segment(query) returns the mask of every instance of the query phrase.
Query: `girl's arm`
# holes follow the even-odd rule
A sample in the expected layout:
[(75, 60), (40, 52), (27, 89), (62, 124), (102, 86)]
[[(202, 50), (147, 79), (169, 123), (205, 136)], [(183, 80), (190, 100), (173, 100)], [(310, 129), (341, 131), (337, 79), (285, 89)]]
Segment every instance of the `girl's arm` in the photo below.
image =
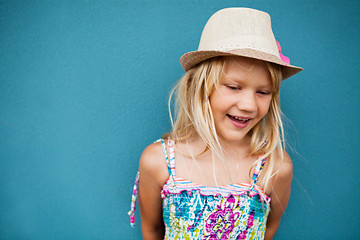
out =
[(162, 150), (161, 143), (154, 143), (146, 148), (141, 156), (139, 168), (139, 203), (141, 219), (141, 223), (143, 238), (145, 240), (156, 240), (163, 239), (165, 230), (162, 215), (162, 207), (161, 190), (168, 177), (167, 167)]
[(279, 171), (272, 184), (273, 189), (270, 195), (271, 199), (271, 203), (270, 207), (271, 209), (270, 213), (268, 217), (267, 226), (265, 234), (265, 240), (271, 240), (274, 236), (279, 226), (281, 218), (287, 206), (289, 200), (291, 187), (291, 183), (293, 175), (293, 167), (291, 159), (289, 155), (284, 151), (284, 162)]

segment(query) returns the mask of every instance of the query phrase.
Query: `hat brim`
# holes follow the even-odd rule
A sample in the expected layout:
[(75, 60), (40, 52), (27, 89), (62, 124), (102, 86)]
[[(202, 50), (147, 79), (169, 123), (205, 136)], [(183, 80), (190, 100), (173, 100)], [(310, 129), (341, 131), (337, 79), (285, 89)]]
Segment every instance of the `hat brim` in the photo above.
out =
[(277, 56), (271, 54), (248, 48), (244, 49), (236, 49), (227, 51), (207, 50), (202, 50), (189, 52), (183, 55), (180, 59), (181, 65), (186, 72), (199, 63), (211, 58), (221, 56), (239, 56), (257, 59), (277, 64), (281, 66), (283, 75), (283, 79), (289, 78), (295, 74), (300, 72), (303, 68), (288, 64), (284, 62)]

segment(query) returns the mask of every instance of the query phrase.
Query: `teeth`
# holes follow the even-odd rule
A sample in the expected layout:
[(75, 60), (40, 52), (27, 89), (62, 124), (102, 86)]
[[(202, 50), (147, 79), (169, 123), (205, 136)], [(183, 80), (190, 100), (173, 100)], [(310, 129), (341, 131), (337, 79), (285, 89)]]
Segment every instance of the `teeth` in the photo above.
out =
[(249, 119), (243, 119), (235, 116), (233, 117), (237, 120), (243, 121), (247, 121)]

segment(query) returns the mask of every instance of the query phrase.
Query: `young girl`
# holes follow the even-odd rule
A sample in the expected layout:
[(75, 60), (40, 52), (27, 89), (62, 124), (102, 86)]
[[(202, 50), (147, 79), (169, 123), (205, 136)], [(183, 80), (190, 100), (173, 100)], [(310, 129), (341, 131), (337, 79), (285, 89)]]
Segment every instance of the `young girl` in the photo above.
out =
[[(176, 113), (172, 131), (145, 149), (141, 157), (138, 178), (139, 201), (143, 236), (145, 240), (152, 239), (272, 239), (279, 225), (281, 217), (288, 203), (292, 176), (292, 162), (284, 147), (283, 128), (281, 118), (279, 90), (282, 80), (300, 72), (301, 68), (290, 65), (289, 59), (281, 54), (280, 44), (275, 40), (271, 27), (270, 17), (267, 13), (247, 8), (229, 8), (218, 11), (210, 18), (203, 31), (198, 50), (184, 54), (179, 60), (186, 73), (173, 90), (176, 94)], [(136, 181), (130, 215), (133, 224), (137, 187)]]

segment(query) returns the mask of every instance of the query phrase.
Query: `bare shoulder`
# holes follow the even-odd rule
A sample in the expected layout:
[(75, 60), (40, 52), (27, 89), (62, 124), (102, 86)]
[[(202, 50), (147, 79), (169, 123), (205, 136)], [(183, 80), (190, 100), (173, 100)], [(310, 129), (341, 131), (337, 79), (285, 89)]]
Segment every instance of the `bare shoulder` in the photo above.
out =
[(275, 165), (276, 174), (272, 179), (271, 181), (272, 189), (273, 194), (274, 192), (279, 195), (279, 192), (287, 191), (291, 186), (292, 179), (293, 177), (293, 166), (291, 158), (287, 152), (283, 150), (283, 160), (282, 164), (279, 160)]
[(146, 147), (143, 152), (140, 159), (140, 165), (146, 169), (151, 169), (159, 167), (160, 161), (163, 160), (164, 160), (163, 152), (162, 151), (162, 147), (160, 142), (155, 142)]
[(161, 144), (160, 142), (156, 142), (146, 147), (141, 156), (140, 161), (139, 170), (141, 175), (145, 175), (152, 178), (160, 184), (164, 184), (162, 183), (167, 180), (168, 176), (167, 166)]
[(293, 166), (291, 158), (287, 152), (285, 151), (283, 151), (283, 163), (278, 165), (278, 179), (282, 181), (289, 182), (291, 182), (293, 175)]

